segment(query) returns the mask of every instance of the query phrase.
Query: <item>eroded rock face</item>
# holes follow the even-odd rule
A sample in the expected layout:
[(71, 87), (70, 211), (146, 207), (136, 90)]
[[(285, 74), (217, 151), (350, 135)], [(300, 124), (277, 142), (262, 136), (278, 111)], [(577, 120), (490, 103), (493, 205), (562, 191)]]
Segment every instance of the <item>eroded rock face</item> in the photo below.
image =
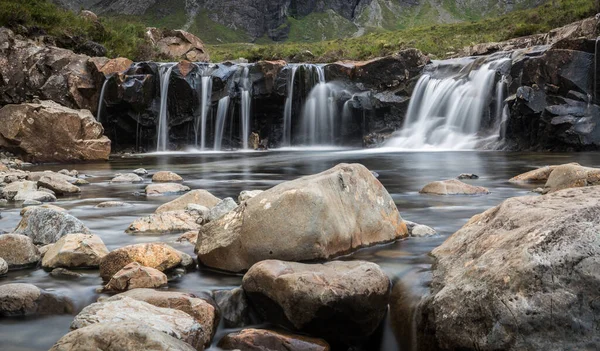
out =
[(210, 56), (206, 50), (203, 42), (196, 36), (188, 32), (181, 30), (175, 30), (152, 28), (147, 28), (146, 37), (157, 49), (161, 54), (173, 60), (187, 60), (193, 62), (210, 62)]
[(104, 289), (106, 291), (124, 291), (141, 288), (158, 288), (166, 285), (168, 281), (167, 276), (159, 270), (149, 267), (145, 267), (136, 262), (132, 262), (124, 267), (114, 275)]
[(325, 340), (288, 333), (257, 329), (244, 329), (244, 330), (226, 335), (217, 345), (224, 350), (238, 350), (243, 351), (258, 350), (281, 351), (329, 351), (330, 347)]
[(210, 209), (220, 202), (221, 200), (213, 195), (209, 192), (205, 190), (192, 190), (184, 195), (172, 201), (162, 205), (154, 213), (161, 213), (165, 212), (174, 211), (185, 210), (190, 204), (194, 204), (204, 206)]
[(86, 110), (74, 110), (60, 105), (51, 101), (43, 101), (39, 103), (31, 103), (16, 105), (8, 105), (0, 109), (0, 146), (18, 152), (29, 161), (38, 162), (57, 162), (107, 160), (111, 150), (111, 142), (107, 137), (103, 136), (104, 130), (101, 124), (96, 122), (92, 114)]
[(41, 257), (39, 252), (32, 239), (27, 236), (16, 234), (5, 234), (0, 236), (0, 257), (4, 259), (10, 269), (16, 269), (28, 267), (37, 264)]
[(42, 266), (47, 269), (51, 269), (60, 267), (65, 268), (87, 268), (98, 267), (101, 259), (109, 253), (101, 238), (95, 235), (85, 234), (67, 234), (59, 239), (55, 244), (51, 246), (45, 254), (42, 262)]
[(544, 196), (531, 196), (508, 199), (500, 205), (474, 217), (463, 227), (432, 252), (435, 259), (431, 295), (420, 307), (419, 328), (420, 342), (441, 349), (515, 350), (532, 349), (538, 350), (571, 349), (593, 349), (600, 345), (600, 338), (597, 332), (598, 292), (600, 288), (600, 239), (597, 228), (600, 224), (600, 186), (558, 191)]
[(73, 309), (73, 305), (71, 301), (61, 296), (56, 295), (43, 290), (31, 284), (14, 283), (16, 284), (10, 284), (0, 285), (0, 316), (39, 315), (72, 313)]
[(89, 230), (81, 221), (65, 212), (51, 208), (36, 207), (32, 207), (24, 213), (22, 218), (14, 232), (17, 234), (22, 234), (30, 237), (35, 244), (45, 245), (54, 243), (67, 234), (91, 234)]
[(136, 262), (144, 266), (154, 268), (162, 271), (166, 271), (179, 265), (182, 260), (180, 252), (163, 243), (149, 243), (147, 244), (138, 244), (126, 246), (115, 250), (102, 258), (99, 265), (101, 277), (105, 280), (109, 279), (116, 273), (124, 267), (132, 262)]
[(483, 187), (475, 186), (470, 185), (455, 179), (440, 181), (433, 182), (425, 186), (419, 193), (425, 194), (440, 195), (475, 195), (488, 194), (489, 190)]
[(377, 179), (362, 165), (342, 164), (322, 173), (283, 183), (252, 198), (217, 220), (203, 226), (200, 230), (196, 247), (199, 261), (208, 266), (230, 271), (241, 271), (264, 259), (280, 259), (295, 261), (329, 258), (367, 246), (393, 241), (407, 236), (407, 229), (391, 197)]
[(292, 327), (333, 342), (353, 343), (362, 341), (373, 333), (385, 316), (390, 292), (390, 280), (376, 264), (363, 261), (352, 261), (348, 262), (336, 261), (323, 264), (305, 264), (272, 260), (256, 263), (245, 275), (243, 281), (243, 288), (255, 308), (269, 321)]
[(49, 351), (101, 350), (107, 351), (139, 350), (168, 351), (176, 350), (187, 351), (197, 351), (191, 345), (161, 331), (147, 325), (142, 321), (122, 321), (108, 323), (94, 324), (72, 331), (61, 338)]

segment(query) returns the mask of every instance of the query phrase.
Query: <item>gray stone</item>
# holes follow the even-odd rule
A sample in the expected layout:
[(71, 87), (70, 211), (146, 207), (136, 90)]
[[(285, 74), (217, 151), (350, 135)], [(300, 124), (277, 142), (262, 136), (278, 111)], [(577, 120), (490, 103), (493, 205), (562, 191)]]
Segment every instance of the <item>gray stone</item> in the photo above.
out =
[(189, 187), (180, 184), (172, 183), (161, 183), (157, 184), (150, 184), (145, 188), (145, 192), (147, 196), (158, 196), (173, 195), (182, 193), (190, 191)]
[(137, 183), (142, 182), (145, 180), (136, 174), (132, 173), (127, 173), (129, 174), (120, 174), (111, 180), (111, 183)]
[(51, 276), (55, 278), (64, 279), (77, 279), (82, 277), (83, 275), (79, 273), (71, 271), (67, 269), (63, 268), (54, 268), (50, 273)]
[(14, 232), (18, 234), (22, 234), (30, 237), (35, 244), (49, 244), (54, 243), (64, 235), (74, 233), (87, 234), (91, 234), (89, 230), (81, 221), (65, 212), (56, 210), (51, 208), (33, 207), (26, 211)]
[(73, 309), (73, 305), (71, 301), (61, 296), (56, 295), (40, 289), (34, 285), (30, 284), (25, 284), (18, 283), (12, 284), (0, 285), (0, 316), (40, 315), (72, 313)]
[(213, 292), (214, 299), (218, 306), (221, 313), (221, 317), (225, 328), (240, 328), (252, 324), (250, 313), (250, 307), (246, 296), (243, 289), (241, 287), (230, 290), (218, 290)]
[(131, 172), (139, 176), (146, 176), (148, 173), (148, 171), (143, 168), (139, 168)]
[(237, 203), (231, 198), (225, 198), (220, 202), (212, 208), (210, 210), (206, 218), (206, 222), (211, 222), (216, 220), (220, 218), (228, 213), (237, 207)]
[(258, 195), (264, 191), (260, 190), (249, 190), (251, 191), (246, 190), (244, 191), (242, 191), (238, 197), (238, 201), (241, 203), (250, 199)]

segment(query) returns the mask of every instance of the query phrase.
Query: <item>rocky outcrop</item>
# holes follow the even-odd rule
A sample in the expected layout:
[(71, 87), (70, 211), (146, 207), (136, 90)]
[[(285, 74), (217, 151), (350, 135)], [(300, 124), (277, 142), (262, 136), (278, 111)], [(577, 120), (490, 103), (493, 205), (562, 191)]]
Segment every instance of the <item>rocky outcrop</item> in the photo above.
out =
[(362, 342), (373, 333), (385, 316), (390, 292), (390, 280), (376, 264), (362, 261), (352, 261), (346, 262), (336, 261), (323, 264), (304, 264), (271, 260), (256, 263), (245, 275), (243, 281), (243, 288), (256, 309), (263, 315), (266, 320), (309, 333), (335, 343), (342, 342), (350, 344)]
[(329, 351), (330, 347), (324, 340), (298, 335), (287, 333), (261, 329), (244, 329), (244, 330), (226, 335), (223, 339), (221, 339), (218, 345), (222, 350), (234, 350), (247, 351), (265, 349), (275, 351)]
[(314, 175), (283, 183), (252, 198), (219, 219), (203, 226), (200, 230), (196, 247), (199, 261), (210, 267), (236, 272), (246, 270), (255, 263), (265, 259), (278, 259), (296, 261), (326, 259), (357, 250), (362, 247), (398, 240), (407, 236), (407, 230), (393, 200), (381, 183), (363, 166), (358, 164), (340, 164), (330, 170)]
[(48, 269), (52, 269), (60, 267), (65, 268), (94, 268), (99, 266), (101, 259), (109, 253), (101, 238), (95, 235), (83, 234), (67, 234), (59, 239), (56, 243), (51, 246), (45, 254), (42, 261), (42, 267)]
[(35, 244), (45, 245), (55, 243), (63, 236), (69, 234), (91, 234), (88, 228), (80, 221), (76, 218), (63, 211), (52, 208), (33, 207), (26, 210), (14, 233), (26, 235), (32, 239)]
[(72, 313), (74, 309), (72, 302), (64, 297), (45, 291), (31, 284), (14, 283), (16, 284), (10, 284), (0, 285), (0, 316), (44, 315)]
[(149, 267), (145, 267), (136, 262), (132, 262), (124, 267), (115, 274), (104, 288), (105, 291), (124, 291), (142, 288), (158, 288), (167, 285), (168, 280), (166, 275), (159, 270)]
[(4, 234), (0, 236), (0, 258), (3, 258), (9, 269), (16, 269), (29, 267), (33, 265), (34, 266), (38, 263), (41, 258), (40, 253), (30, 237), (17, 234)]
[(435, 261), (430, 297), (421, 303), (418, 318), (420, 349), (510, 350), (577, 349), (596, 348), (600, 343), (597, 331), (597, 293), (600, 288), (600, 279), (596, 273), (600, 270), (600, 240), (597, 234), (600, 204), (600, 186), (558, 191), (544, 196), (533, 196), (508, 199), (500, 205), (474, 217), (463, 227), (432, 252)]
[(424, 188), (419, 191), (423, 194), (442, 195), (475, 195), (488, 194), (489, 190), (483, 187), (475, 186), (468, 184), (455, 179), (450, 179), (452, 180), (438, 181), (427, 184)]
[(160, 54), (165, 58), (172, 61), (185, 60), (193, 62), (210, 62), (210, 57), (201, 39), (190, 33), (182, 30), (175, 30), (152, 28), (147, 28), (146, 35), (146, 39), (151, 42)]
[(28, 160), (38, 162), (55, 162), (107, 160), (111, 150), (111, 141), (103, 135), (104, 130), (101, 124), (96, 122), (92, 114), (85, 110), (74, 110), (60, 105), (51, 101), (16, 105), (8, 105), (0, 109), (0, 146), (13, 151)]
[(181, 263), (182, 259), (180, 252), (165, 244), (161, 243), (151, 243), (147, 244), (137, 244), (123, 247), (112, 251), (101, 259), (99, 267), (100, 271), (100, 275), (104, 280), (108, 280), (116, 273), (124, 267), (132, 262), (136, 262), (143, 266), (154, 268), (161, 271), (165, 271), (175, 267)]

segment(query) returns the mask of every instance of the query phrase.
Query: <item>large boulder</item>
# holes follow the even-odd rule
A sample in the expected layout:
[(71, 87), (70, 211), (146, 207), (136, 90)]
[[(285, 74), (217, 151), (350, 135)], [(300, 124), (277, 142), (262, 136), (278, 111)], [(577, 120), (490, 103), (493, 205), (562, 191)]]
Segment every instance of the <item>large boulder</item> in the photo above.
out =
[(489, 190), (483, 187), (470, 185), (455, 179), (450, 180), (440, 181), (433, 182), (426, 185), (419, 193), (425, 194), (440, 195), (475, 195), (488, 194)]
[(225, 350), (254, 351), (254, 350), (277, 351), (329, 351), (330, 347), (325, 340), (287, 333), (261, 329), (244, 329), (244, 330), (226, 335), (223, 339), (220, 340), (218, 345), (220, 349)]
[(67, 234), (59, 239), (55, 244), (51, 246), (45, 254), (42, 261), (42, 267), (48, 269), (52, 269), (60, 267), (65, 268), (89, 268), (98, 267), (101, 259), (109, 253), (109, 252), (102, 240), (99, 236), (87, 234)]
[(216, 331), (218, 323), (218, 314), (216, 308), (205, 300), (198, 298), (191, 294), (171, 291), (164, 291), (149, 289), (134, 289), (103, 300), (101, 301), (115, 301), (127, 297), (146, 302), (158, 307), (175, 309), (185, 312), (194, 318), (203, 328), (206, 332), (205, 339), (203, 343), (205, 347), (209, 347), (213, 336)]
[(266, 320), (318, 336), (335, 343), (342, 342), (351, 344), (364, 341), (376, 330), (386, 314), (390, 290), (390, 280), (377, 264), (363, 261), (336, 261), (323, 264), (305, 264), (272, 260), (268, 260), (255, 264), (243, 277), (243, 288), (253, 305)]
[(181, 340), (201, 350), (202, 348), (202, 342), (205, 333), (203, 328), (196, 320), (186, 313), (175, 309), (157, 307), (145, 302), (136, 300), (128, 297), (125, 297), (116, 301), (104, 302), (97, 302), (86, 307), (76, 316), (71, 325), (71, 329), (75, 330), (80, 328), (84, 328), (90, 325), (104, 323), (115, 323), (125, 321), (142, 323), (171, 336)]
[(198, 351), (189, 344), (147, 325), (143, 322), (127, 321), (121, 321), (97, 324), (94, 324), (72, 331), (61, 338), (49, 351), (79, 351), (88, 350), (121, 351), (149, 350), (156, 351), (171, 351), (175, 350), (188, 351)]
[(0, 236), (0, 257), (4, 259), (10, 269), (17, 269), (31, 266), (37, 264), (41, 258), (40, 253), (30, 237), (17, 234), (5, 234)]
[(45, 245), (54, 243), (67, 234), (91, 234), (89, 230), (83, 223), (73, 216), (63, 211), (60, 211), (52, 208), (32, 207), (24, 213), (22, 218), (14, 232), (14, 233), (29, 236), (35, 244)]
[(8, 105), (0, 109), (0, 146), (17, 152), (29, 161), (42, 162), (57, 162), (107, 160), (111, 150), (111, 141), (103, 135), (104, 131), (102, 125), (96, 121), (93, 115), (88, 110), (74, 110), (60, 105), (51, 101), (43, 101), (39, 103), (29, 103), (17, 105)]
[(109, 279), (124, 267), (132, 262), (136, 262), (144, 266), (153, 268), (164, 271), (177, 267), (182, 261), (181, 253), (168, 245), (163, 243), (150, 243), (146, 244), (136, 244), (127, 246), (114, 250), (101, 259), (99, 267), (101, 277), (105, 280)]
[(597, 329), (600, 283), (600, 237), (597, 232), (600, 225), (600, 186), (558, 191), (544, 196), (531, 196), (508, 199), (500, 205), (474, 217), (463, 227), (432, 252), (435, 261), (430, 296), (420, 304), (420, 311), (417, 317), (420, 343), (424, 345), (422, 349), (507, 350), (520, 350), (597, 349), (600, 344), (600, 336)]
[(193, 62), (210, 62), (210, 57), (202, 41), (194, 35), (188, 32), (181, 30), (175, 30), (152, 28), (147, 28), (146, 37), (156, 48), (161, 55), (172, 60), (187, 60)]
[(141, 234), (145, 235), (150, 234), (161, 234), (180, 233), (193, 230), (199, 230), (201, 222), (198, 224), (199, 217), (197, 217), (193, 211), (183, 211), (175, 211), (156, 213), (149, 216), (140, 218), (136, 220), (130, 225), (126, 231), (127, 233), (136, 235)]
[(551, 192), (569, 188), (582, 187), (589, 186), (600, 185), (600, 169), (596, 168), (584, 167), (577, 164), (569, 164), (565, 165), (557, 166), (550, 174), (544, 188), (544, 192)]
[(255, 263), (265, 259), (277, 259), (296, 261), (332, 258), (367, 246), (394, 241), (407, 236), (407, 229), (391, 197), (383, 186), (364, 166), (357, 164), (342, 164), (322, 173), (283, 183), (248, 200), (224, 216), (204, 226), (200, 230), (196, 247), (199, 261), (208, 266), (235, 272), (246, 270)]
[(64, 297), (50, 293), (39, 288), (31, 284), (16, 283), (12, 284), (0, 285), (0, 316), (39, 315), (57, 314), (72, 313), (74, 308), (72, 302)]
[(141, 288), (158, 288), (167, 285), (168, 281), (167, 276), (159, 270), (149, 267), (145, 267), (136, 262), (132, 262), (124, 267), (113, 276), (105, 287), (104, 291), (124, 291)]
[(191, 204), (199, 205), (204, 206), (210, 209), (211, 208), (218, 204), (221, 200), (213, 195), (209, 192), (205, 190), (193, 190), (174, 200), (164, 204), (159, 207), (154, 213), (160, 213), (172, 211), (184, 210)]

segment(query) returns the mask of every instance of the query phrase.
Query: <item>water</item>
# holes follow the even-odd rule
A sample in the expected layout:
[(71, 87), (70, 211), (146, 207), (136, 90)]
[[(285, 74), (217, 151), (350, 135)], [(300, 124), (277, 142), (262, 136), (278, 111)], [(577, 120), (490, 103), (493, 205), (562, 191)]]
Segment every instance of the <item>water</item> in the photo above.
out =
[(334, 145), (335, 133), (335, 122), (338, 114), (335, 94), (337, 89), (335, 84), (326, 82), (324, 70), (323, 66), (315, 65), (311, 65), (318, 80), (318, 82), (310, 92), (303, 108), (302, 115), (302, 136), (303, 144), (308, 146), (323, 145)]
[(227, 96), (219, 100), (217, 114), (217, 119), (215, 131), (215, 139), (214, 150), (218, 151), (221, 150), (222, 146), (223, 135), (225, 127), (225, 123), (228, 115), (229, 104), (230, 102), (230, 98), (231, 97)]
[[(378, 263), (393, 281), (399, 279), (418, 295), (427, 290), (430, 279), (431, 258), (427, 254), (468, 221), (470, 217), (498, 204), (508, 197), (527, 195), (538, 185), (517, 186), (506, 182), (512, 176), (544, 165), (574, 162), (593, 167), (600, 167), (600, 153), (560, 154), (489, 152), (478, 151), (444, 152), (372, 152), (368, 150), (342, 150), (316, 151), (305, 149), (301, 151), (240, 152), (222, 153), (174, 153), (113, 159), (109, 162), (71, 165), (45, 165), (33, 169), (42, 170), (78, 169), (80, 173), (90, 175), (90, 185), (83, 186), (81, 195), (61, 199), (57, 204), (84, 222), (94, 234), (99, 235), (110, 250), (134, 243), (162, 241), (193, 255), (193, 245), (175, 242), (178, 235), (150, 236), (130, 236), (123, 231), (138, 217), (150, 215), (158, 206), (177, 197), (144, 197), (133, 194), (142, 191), (147, 184), (110, 184), (110, 179), (118, 172), (128, 172), (142, 166), (152, 173), (161, 170), (171, 170), (181, 175), (185, 180), (184, 184), (196, 189), (205, 189), (221, 198), (236, 197), (242, 190), (270, 188), (286, 180), (320, 172), (342, 162), (361, 163), (379, 174), (379, 180), (387, 188), (404, 218), (431, 226), (440, 232), (440, 237), (407, 240), (362, 250), (343, 259), (361, 259)], [(0, 319), (1, 350), (46, 350), (68, 331), (73, 316), (59, 316)], [(78, 310), (100, 297), (94, 290), (102, 285), (97, 270), (84, 270), (84, 278), (73, 281), (58, 280), (51, 277), (44, 270), (11, 271), (7, 277), (0, 277), (0, 284), (20, 282), (33, 284), (68, 296), (75, 300)], [(222, 274), (201, 268), (169, 283), (169, 290), (189, 292), (202, 295), (216, 289), (228, 289), (241, 285), (241, 276)], [(480, 180), (467, 180), (472, 184), (488, 187), (492, 194), (472, 197), (454, 196), (441, 197), (422, 195), (417, 192), (428, 182), (455, 177), (462, 173), (474, 173), (480, 175)], [(19, 208), (4, 208), (0, 222), (0, 230), (11, 232), (20, 220)], [(391, 328), (387, 327), (377, 350), (384, 351), (395, 350), (408, 342), (405, 338), (396, 339)], [(126, 201), (134, 206), (125, 211), (121, 208), (94, 209), (95, 204), (112, 200)], [(218, 335), (232, 331), (220, 328)]]
[[(423, 74), (417, 83), (412, 96), (402, 130), (386, 144), (386, 146), (404, 149), (434, 149), (449, 150), (472, 149), (476, 148), (481, 140), (490, 137), (489, 133), (482, 135), (482, 129), (487, 126), (484, 122), (484, 117), (490, 117), (490, 101), (492, 101), (497, 73), (509, 59), (501, 59), (486, 63), (478, 68), (473, 68), (474, 62), (463, 65), (458, 72), (448, 72), (444, 70), (437, 70)], [(503, 105), (504, 84), (499, 84), (497, 95)], [(498, 129), (492, 137), (499, 139)], [(502, 111), (503, 107), (498, 106), (498, 110)]]
[(172, 71), (176, 64), (164, 64), (159, 67), (160, 87), (160, 106), (159, 119), (157, 125), (157, 151), (166, 151), (168, 148), (168, 135), (169, 131), (168, 120), (168, 98), (169, 84)]
[[(196, 118), (194, 123), (195, 135), (195, 145), (200, 147), (200, 150), (205, 150), (207, 142), (207, 122), (209, 110), (210, 110), (212, 93), (212, 76), (201, 76), (201, 88), (198, 94), (199, 94), (200, 114)], [(200, 145), (198, 143), (198, 137), (200, 134)]]
[(287, 93), (288, 93), (284, 109), (284, 119), (283, 130), (284, 128), (282, 144), (284, 146), (290, 146), (291, 144), (292, 136), (291, 132), (292, 126), (292, 121), (294, 92), (294, 88), (295, 78), (298, 67), (297, 65), (289, 65), (290, 74), (288, 78), (287, 85)]
[(243, 66), (242, 73), (239, 84), (241, 99), (241, 106), (240, 119), (241, 131), (242, 149), (248, 149), (249, 147), (248, 143), (249, 139), (250, 131), (251, 107), (252, 100), (251, 97), (251, 82), (249, 76), (249, 70), (248, 66)]
[(98, 107), (97, 118), (95, 119), (99, 122), (102, 122), (102, 115), (104, 111), (105, 107), (105, 102), (104, 100), (106, 87), (109, 80), (108, 78), (105, 78), (101, 89), (101, 93), (99, 98)]

